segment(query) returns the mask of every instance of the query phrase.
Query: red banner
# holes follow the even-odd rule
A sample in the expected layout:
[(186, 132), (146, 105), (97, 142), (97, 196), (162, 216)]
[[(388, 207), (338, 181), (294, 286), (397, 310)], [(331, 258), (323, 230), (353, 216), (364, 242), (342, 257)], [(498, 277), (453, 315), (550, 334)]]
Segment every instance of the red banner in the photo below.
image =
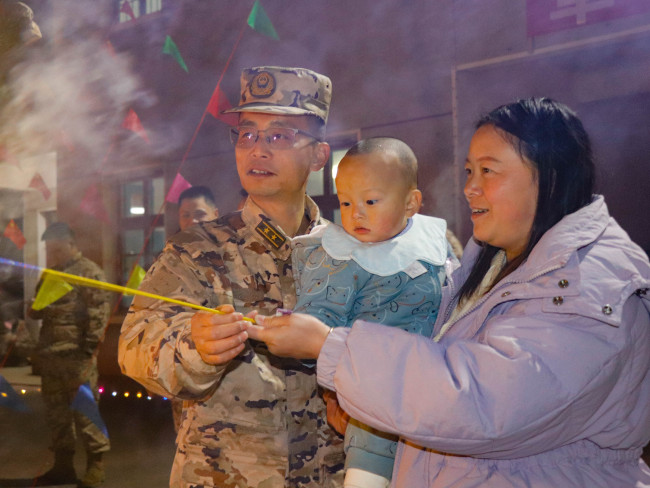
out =
[(529, 37), (547, 33), (605, 21), (650, 11), (650, 0), (527, 0), (527, 31)]

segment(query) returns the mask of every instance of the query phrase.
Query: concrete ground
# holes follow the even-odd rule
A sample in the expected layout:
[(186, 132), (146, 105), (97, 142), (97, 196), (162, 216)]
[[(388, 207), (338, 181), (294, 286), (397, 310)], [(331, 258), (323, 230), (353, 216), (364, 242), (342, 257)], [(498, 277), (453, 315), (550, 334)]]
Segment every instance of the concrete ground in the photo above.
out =
[[(104, 488), (168, 487), (169, 475), (174, 454), (174, 431), (170, 403), (158, 396), (146, 401), (146, 392), (134, 382), (123, 376), (119, 377), (100, 378), (100, 383), (105, 386), (105, 391), (101, 396), (99, 408), (108, 430), (112, 446), (111, 451), (105, 454), (106, 473), (107, 477)], [(49, 448), (50, 434), (44, 419), (44, 407), (39, 389), (40, 377), (31, 375), (31, 367), (4, 368), (0, 372), (12, 385), (32, 411), (20, 412), (0, 406), (0, 487), (31, 486), (30, 480), (51, 467), (53, 456)], [(75, 459), (77, 474), (81, 476), (85, 467), (85, 458), (83, 447), (79, 443)], [(138, 391), (144, 394), (142, 398), (135, 396)], [(118, 395), (112, 396), (114, 390)], [(128, 391), (129, 397), (123, 395)]]

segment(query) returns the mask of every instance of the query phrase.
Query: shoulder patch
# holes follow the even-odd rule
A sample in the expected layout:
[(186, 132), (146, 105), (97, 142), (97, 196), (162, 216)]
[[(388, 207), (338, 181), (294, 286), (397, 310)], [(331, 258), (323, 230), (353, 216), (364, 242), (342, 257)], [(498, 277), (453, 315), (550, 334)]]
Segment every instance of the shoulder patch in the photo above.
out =
[(280, 249), (286, 241), (286, 239), (279, 230), (272, 226), (269, 222), (263, 220), (256, 226), (255, 230), (268, 242), (276, 249)]

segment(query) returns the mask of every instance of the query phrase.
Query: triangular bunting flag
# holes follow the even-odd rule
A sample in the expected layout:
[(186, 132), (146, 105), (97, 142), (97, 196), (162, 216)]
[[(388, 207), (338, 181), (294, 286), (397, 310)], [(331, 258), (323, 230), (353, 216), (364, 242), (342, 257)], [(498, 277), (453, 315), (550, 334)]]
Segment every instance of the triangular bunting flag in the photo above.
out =
[(20, 169), (20, 165), (18, 160), (14, 157), (4, 145), (0, 145), (0, 162), (6, 162)]
[(165, 199), (168, 202), (173, 203), (177, 203), (181, 192), (193, 186), (178, 172), (175, 178)]
[(135, 15), (132, 8), (131, 4), (129, 0), (125, 0), (122, 4), (120, 10), (120, 12), (125, 14), (131, 17), (132, 20), (135, 20)]
[(0, 374), (0, 407), (6, 407), (16, 411), (25, 412), (31, 411), (30, 409), (24, 402), (6, 379)]
[(43, 279), (43, 280), (32, 305), (32, 309), (37, 311), (42, 309), (53, 303), (74, 289), (71, 285), (61, 279), (46, 274)]
[(221, 120), (229, 125), (234, 126), (238, 124), (239, 117), (237, 113), (228, 113), (226, 114), (220, 113), (233, 107), (224, 93), (218, 84), (213, 93), (206, 110), (217, 119)]
[(181, 55), (176, 45), (169, 35), (165, 38), (165, 42), (162, 53), (171, 55), (186, 72), (189, 72), (188, 68)]
[(71, 404), (71, 408), (84, 415), (90, 420), (108, 437), (107, 427), (101, 417), (97, 402), (96, 402), (88, 382), (80, 386), (76, 395)]
[(18, 249), (22, 249), (26, 242), (26, 240), (21, 230), (18, 226), (13, 219), (11, 219), (4, 231), (3, 235), (8, 238), (16, 245)]
[(279, 41), (278, 35), (273, 26), (268, 16), (262, 6), (259, 0), (256, 0), (249, 15), (247, 23), (254, 30), (262, 34)]
[(111, 57), (115, 57), (116, 55), (116, 53), (114, 47), (110, 41), (111, 40), (107, 40), (105, 43), (105, 47), (107, 51)]
[(74, 152), (75, 148), (75, 147), (71, 139), (68, 135), (64, 130), (60, 130), (59, 133), (59, 137), (58, 142), (59, 142), (70, 152)]
[(122, 127), (132, 131), (138, 135), (142, 138), (148, 143), (150, 142), (148, 137), (141, 123), (139, 118), (133, 109), (130, 109), (122, 124)]
[(136, 265), (126, 285), (127, 288), (138, 289), (146, 273), (146, 271), (140, 266), (136, 264)]
[(51, 196), (51, 192), (38, 172), (36, 172), (28, 186), (41, 192), (43, 196), (44, 200), (48, 200)]
[(97, 218), (103, 222), (110, 225), (110, 219), (100, 194), (99, 189), (97, 184), (93, 184), (85, 192), (80, 203), (80, 208), (83, 213)]

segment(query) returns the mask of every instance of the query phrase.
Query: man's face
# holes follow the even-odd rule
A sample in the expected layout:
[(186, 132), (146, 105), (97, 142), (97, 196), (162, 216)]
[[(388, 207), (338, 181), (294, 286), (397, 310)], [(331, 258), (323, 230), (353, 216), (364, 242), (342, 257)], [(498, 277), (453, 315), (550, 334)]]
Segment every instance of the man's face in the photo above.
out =
[(178, 213), (180, 230), (183, 230), (199, 222), (212, 220), (218, 217), (218, 210), (204, 199), (202, 196), (197, 198), (184, 198), (181, 202)]
[[(320, 143), (306, 135), (297, 133), (294, 146), (286, 149), (271, 149), (266, 140), (265, 134), (261, 134), (253, 146), (249, 148), (234, 147), (238, 173), (243, 187), (253, 199), (258, 201), (265, 198), (291, 198), (304, 194), (307, 180), (311, 171), (316, 171), (322, 168), (329, 158), (329, 144)], [(297, 129), (307, 133), (311, 132), (308, 117), (283, 115), (250, 113), (240, 113), (239, 126), (263, 131), (280, 127)]]
[(73, 258), (77, 251), (76, 245), (71, 240), (65, 239), (50, 239), (45, 241), (46, 249), (46, 262), (48, 268), (60, 267), (66, 264), (69, 260)]

